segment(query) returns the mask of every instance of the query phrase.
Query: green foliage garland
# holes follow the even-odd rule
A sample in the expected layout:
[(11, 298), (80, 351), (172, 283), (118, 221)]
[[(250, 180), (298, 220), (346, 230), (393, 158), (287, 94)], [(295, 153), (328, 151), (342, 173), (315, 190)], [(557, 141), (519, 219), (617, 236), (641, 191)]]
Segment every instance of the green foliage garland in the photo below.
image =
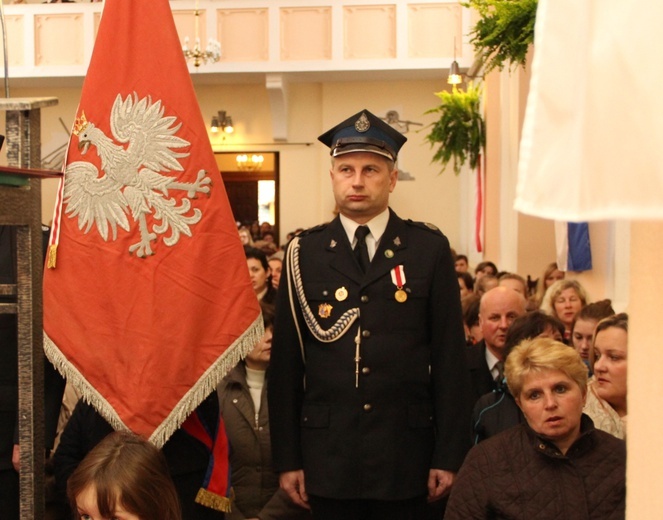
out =
[(472, 169), (476, 168), (482, 150), (485, 146), (485, 123), (480, 111), (481, 103), (482, 89), (469, 83), (466, 92), (454, 86), (451, 92), (445, 91), (434, 93), (442, 101), (438, 107), (429, 110), (425, 113), (439, 113), (440, 117), (437, 122), (431, 124), (432, 128), (426, 139), (433, 146), (441, 144), (433, 157), (433, 162), (441, 162), (443, 170), (453, 158), (454, 171), (457, 176), (460, 172), (461, 168), (469, 158), (469, 164)]
[(481, 17), (471, 32), (472, 37), (471, 41), (478, 56), (482, 56), (486, 61), (485, 73), (496, 67), (501, 70), (507, 62), (525, 67), (528, 49), (534, 38), (534, 26), (538, 0), (468, 0), (461, 5), (476, 9)]

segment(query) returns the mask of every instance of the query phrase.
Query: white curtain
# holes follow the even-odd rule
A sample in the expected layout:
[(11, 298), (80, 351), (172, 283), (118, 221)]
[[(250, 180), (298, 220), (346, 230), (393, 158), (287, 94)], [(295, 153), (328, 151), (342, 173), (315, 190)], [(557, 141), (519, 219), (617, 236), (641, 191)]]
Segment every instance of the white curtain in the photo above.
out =
[(660, 43), (663, 30), (663, 0), (539, 0), (536, 24), (532, 77), (521, 143), (515, 208), (524, 213), (545, 218), (572, 221), (616, 219), (663, 219), (663, 49)]

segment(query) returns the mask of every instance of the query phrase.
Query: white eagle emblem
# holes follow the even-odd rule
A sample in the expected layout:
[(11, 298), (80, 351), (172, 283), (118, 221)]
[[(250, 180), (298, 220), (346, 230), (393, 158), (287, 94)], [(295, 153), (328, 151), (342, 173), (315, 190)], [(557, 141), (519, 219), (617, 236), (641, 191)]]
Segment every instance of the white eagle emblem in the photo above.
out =
[[(84, 155), (91, 146), (95, 146), (101, 162), (102, 176), (95, 165), (84, 161), (73, 162), (66, 167), (64, 193), (65, 210), (70, 218), (78, 217), (78, 227), (88, 234), (94, 223), (104, 241), (109, 241), (109, 227), (112, 234), (112, 240), (116, 239), (118, 226), (126, 231), (130, 231), (129, 214), (138, 225), (140, 240), (129, 247), (129, 251), (142, 258), (153, 254), (152, 243), (157, 240), (157, 235), (165, 235), (170, 229), (170, 234), (162, 239), (165, 245), (174, 246), (182, 235), (192, 236), (191, 226), (199, 222), (202, 217), (202, 210), (195, 208), (191, 211), (191, 200), (199, 193), (209, 193), (211, 181), (205, 170), (199, 170), (195, 182), (181, 182), (159, 172), (184, 171), (179, 159), (190, 155), (173, 151), (191, 145), (188, 141), (174, 135), (181, 127), (174, 116), (165, 117), (161, 101), (152, 103), (150, 96), (140, 99), (135, 92), (124, 100), (118, 95), (111, 110), (110, 123), (113, 139), (106, 135), (83, 115), (76, 121), (73, 132), (79, 141), (78, 147)], [(168, 196), (170, 190), (182, 190), (187, 193), (180, 202)]]

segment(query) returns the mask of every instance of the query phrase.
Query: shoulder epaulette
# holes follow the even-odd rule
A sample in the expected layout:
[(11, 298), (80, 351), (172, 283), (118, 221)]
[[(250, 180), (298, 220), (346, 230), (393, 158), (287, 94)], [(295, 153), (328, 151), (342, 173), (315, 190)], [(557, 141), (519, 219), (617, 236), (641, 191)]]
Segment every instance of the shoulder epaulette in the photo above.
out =
[(442, 235), (442, 233), (438, 227), (431, 223), (425, 222), (414, 221), (410, 219), (405, 220), (406, 224), (414, 226), (421, 229), (424, 229), (435, 234)]
[(313, 233), (318, 232), (324, 229), (328, 226), (328, 223), (324, 223), (307, 229), (301, 232), (297, 235), (301, 238), (305, 236)]

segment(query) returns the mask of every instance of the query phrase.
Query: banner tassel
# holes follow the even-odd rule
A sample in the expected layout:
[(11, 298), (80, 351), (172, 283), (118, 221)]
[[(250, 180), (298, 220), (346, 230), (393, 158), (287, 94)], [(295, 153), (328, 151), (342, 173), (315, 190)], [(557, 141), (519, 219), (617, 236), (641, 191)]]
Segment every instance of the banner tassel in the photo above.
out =
[(48, 246), (47, 261), (47, 268), (52, 269), (56, 268), (57, 252), (57, 244), (52, 244)]

